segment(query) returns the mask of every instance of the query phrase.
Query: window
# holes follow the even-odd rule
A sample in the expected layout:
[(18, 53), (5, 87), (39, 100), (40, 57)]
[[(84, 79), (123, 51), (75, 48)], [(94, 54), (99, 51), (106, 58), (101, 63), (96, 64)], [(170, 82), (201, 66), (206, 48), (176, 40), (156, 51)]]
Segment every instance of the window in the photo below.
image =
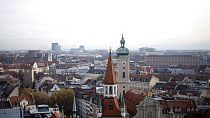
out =
[(148, 114), (148, 118), (152, 118), (152, 113), (151, 110)]
[(116, 86), (114, 86), (114, 94), (116, 94)]
[(109, 94), (112, 94), (113, 92), (113, 90), (111, 89), (113, 89), (111, 85), (109, 88)]
[(105, 90), (106, 88), (106, 94), (108, 94), (108, 87), (106, 85)]
[(122, 78), (125, 78), (125, 72), (123, 72)]
[(109, 106), (109, 110), (113, 110), (113, 105), (111, 103)]

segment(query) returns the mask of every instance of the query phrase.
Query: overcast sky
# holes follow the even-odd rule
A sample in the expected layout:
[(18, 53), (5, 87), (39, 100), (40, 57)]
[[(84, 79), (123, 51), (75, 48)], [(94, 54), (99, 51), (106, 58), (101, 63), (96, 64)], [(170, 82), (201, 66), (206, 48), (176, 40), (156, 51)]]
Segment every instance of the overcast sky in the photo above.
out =
[(152, 47), (160, 49), (210, 49), (210, 0), (0, 0), (0, 50), (23, 49), (50, 49), (52, 41), (60, 43), (62, 47), (78, 47), (79, 45), (83, 45), (89, 49), (99, 48), (108, 49), (110, 46), (115, 49), (120, 46), (121, 35), (123, 32), (126, 43), (126, 47), (130, 49), (136, 49), (140, 47)]

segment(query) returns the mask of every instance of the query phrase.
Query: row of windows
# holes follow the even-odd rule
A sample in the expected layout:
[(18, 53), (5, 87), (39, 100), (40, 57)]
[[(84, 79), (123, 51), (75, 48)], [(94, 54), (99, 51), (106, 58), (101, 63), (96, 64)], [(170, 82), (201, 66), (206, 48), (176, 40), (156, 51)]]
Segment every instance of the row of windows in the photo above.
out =
[[(113, 89), (111, 85), (109, 88), (109, 94), (113, 94)], [(105, 87), (106, 93), (107, 95), (108, 93), (108, 87), (107, 86)], [(116, 94), (116, 86), (114, 86), (114, 94)]]

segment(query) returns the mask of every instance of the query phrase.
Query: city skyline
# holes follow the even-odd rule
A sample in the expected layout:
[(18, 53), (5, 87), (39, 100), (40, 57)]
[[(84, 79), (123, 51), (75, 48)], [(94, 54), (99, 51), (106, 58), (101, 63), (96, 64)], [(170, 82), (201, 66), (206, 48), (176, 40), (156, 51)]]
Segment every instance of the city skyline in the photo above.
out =
[(77, 1), (70, 1), (64, 0), (60, 1), (54, 0), (47, 0), (43, 1), (39, 0), (34, 1), (28, 0), (19, 1), (15, 0), (13, 2), (2, 0), (0, 4), (0, 50), (15, 50), (38, 49), (51, 49), (51, 43), (57, 42), (64, 48), (68, 47), (75, 48), (80, 46), (78, 45), (83, 45), (88, 49), (108, 49), (111, 45), (112, 49), (117, 49), (120, 45), (121, 34), (123, 33), (126, 42), (125, 46), (131, 49), (136, 49), (142, 47), (153, 47), (159, 49), (210, 49), (210, 28), (208, 27), (210, 19), (210, 13), (208, 12), (210, 9), (210, 3), (208, 0), (198, 1), (193, 0), (177, 1), (171, 1), (163, 0), (157, 1), (153, 0), (147, 1), (109, 1), (99, 1), (95, 0), (85, 1), (81, 0)]

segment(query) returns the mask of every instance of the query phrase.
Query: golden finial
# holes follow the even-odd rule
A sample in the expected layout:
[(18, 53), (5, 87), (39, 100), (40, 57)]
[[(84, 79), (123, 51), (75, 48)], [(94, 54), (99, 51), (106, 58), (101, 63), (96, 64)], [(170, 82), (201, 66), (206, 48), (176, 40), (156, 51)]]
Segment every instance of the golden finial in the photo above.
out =
[(152, 93), (150, 88), (147, 94), (148, 97), (152, 97)]

